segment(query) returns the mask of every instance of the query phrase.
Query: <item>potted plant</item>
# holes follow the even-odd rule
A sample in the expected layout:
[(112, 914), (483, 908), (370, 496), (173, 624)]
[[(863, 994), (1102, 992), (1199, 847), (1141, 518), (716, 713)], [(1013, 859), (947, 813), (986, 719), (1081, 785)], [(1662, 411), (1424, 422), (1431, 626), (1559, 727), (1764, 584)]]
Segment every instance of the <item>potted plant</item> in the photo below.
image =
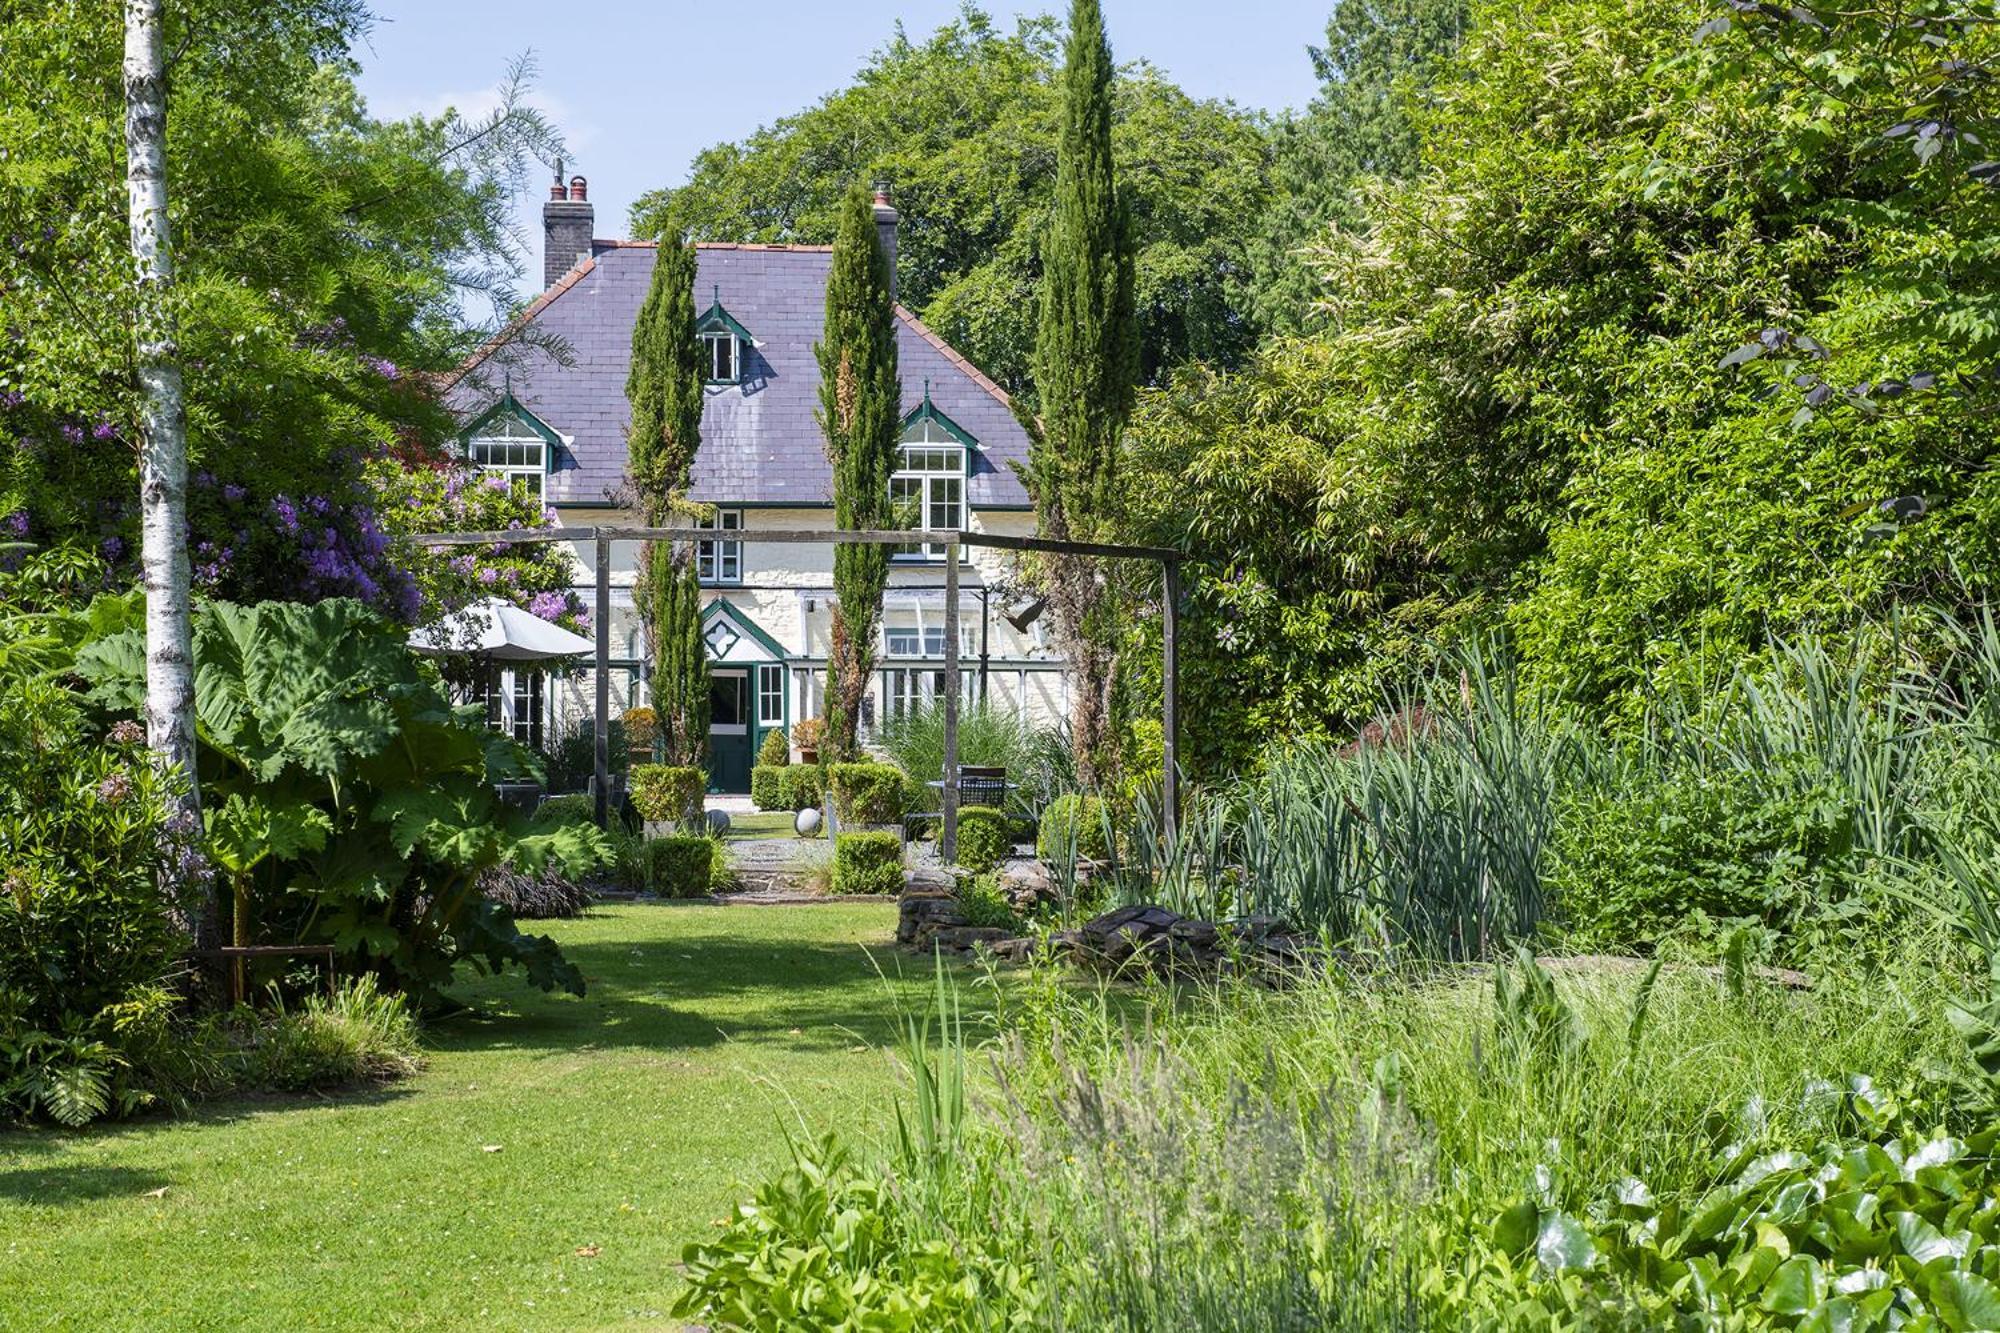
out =
[(826, 725), (824, 719), (814, 718), (799, 722), (792, 729), (792, 740), (799, 750), (800, 762), (805, 765), (816, 765), (819, 761), (819, 750), (825, 739)]

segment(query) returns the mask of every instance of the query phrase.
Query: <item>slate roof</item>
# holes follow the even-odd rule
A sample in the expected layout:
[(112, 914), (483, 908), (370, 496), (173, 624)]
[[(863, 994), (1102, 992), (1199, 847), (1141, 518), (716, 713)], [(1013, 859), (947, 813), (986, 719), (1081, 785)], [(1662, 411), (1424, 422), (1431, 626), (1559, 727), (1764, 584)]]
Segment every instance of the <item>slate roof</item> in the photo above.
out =
[[(743, 352), (741, 384), (709, 387), (691, 498), (751, 505), (831, 505), (831, 472), (816, 419), (818, 367), (812, 350), (823, 323), (824, 288), (832, 260), (829, 247), (699, 244), (696, 306), (719, 300), (756, 338)], [(557, 505), (615, 502), (625, 474), (629, 409), (624, 393), (633, 327), (657, 254), (651, 243), (597, 241), (585, 259), (529, 306), (512, 329), (469, 360), (446, 385), (447, 400), (467, 421), (492, 405), (505, 389), (562, 437), (544, 493)], [(933, 403), (975, 438), (967, 500), (973, 508), (1025, 508), (1030, 502), (1014, 465), (1025, 462), (1029, 443), (1002, 390), (899, 305), (896, 316), (905, 413), (921, 404), (926, 378)], [(527, 325), (564, 343), (574, 360), (562, 366), (553, 352), (514, 336)]]

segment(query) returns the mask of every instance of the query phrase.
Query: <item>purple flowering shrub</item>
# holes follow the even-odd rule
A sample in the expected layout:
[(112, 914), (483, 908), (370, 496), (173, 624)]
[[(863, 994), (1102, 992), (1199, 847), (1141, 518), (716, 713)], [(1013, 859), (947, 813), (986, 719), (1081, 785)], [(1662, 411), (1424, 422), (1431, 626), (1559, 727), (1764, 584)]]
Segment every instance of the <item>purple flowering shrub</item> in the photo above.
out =
[[(473, 548), (422, 548), (398, 541), (397, 554), (419, 589), (423, 620), (428, 621), (486, 597), (501, 596), (534, 615), (580, 633), (588, 628), (588, 609), (573, 589), (580, 572), (569, 543), (526, 545), (491, 544)], [(370, 466), (369, 478), (380, 501), (384, 526), (395, 535), (456, 531), (489, 532), (555, 526), (555, 513), (523, 489), (454, 460), (414, 466), (385, 458)]]

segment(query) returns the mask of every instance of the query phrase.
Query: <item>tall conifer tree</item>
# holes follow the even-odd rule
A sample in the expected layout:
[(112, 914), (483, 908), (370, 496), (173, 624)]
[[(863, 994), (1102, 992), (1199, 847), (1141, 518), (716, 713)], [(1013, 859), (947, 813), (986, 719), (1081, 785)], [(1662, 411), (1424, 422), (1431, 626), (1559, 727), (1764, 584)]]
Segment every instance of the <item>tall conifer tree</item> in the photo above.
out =
[[(1116, 188), (1111, 146), (1113, 66), (1098, 0), (1073, 0), (1066, 50), (1064, 99), (1053, 215), (1043, 245), (1041, 307), (1034, 361), (1040, 408), (1028, 474), (1044, 536), (1089, 541), (1101, 536), (1112, 510), (1119, 438), (1133, 404), (1139, 360), (1130, 215)], [(1057, 556), (1047, 566), (1051, 616), (1071, 673), (1071, 724), (1080, 778), (1099, 781), (1112, 756), (1108, 722), (1114, 675), (1112, 604), (1092, 560)]]
[[(820, 370), (818, 418), (833, 471), (836, 527), (847, 531), (889, 527), (892, 519), (888, 480), (894, 469), (900, 430), (900, 394), (889, 262), (881, 246), (869, 194), (856, 183), (842, 204), (826, 295), (824, 330), (815, 350)], [(835, 551), (831, 668), (828, 699), (828, 741), (837, 756), (855, 753), (860, 709), (874, 662), (876, 633), (891, 551), (883, 546), (839, 545)]]
[[(647, 295), (634, 328), (630, 371), (626, 388), (632, 421), (628, 442), (629, 471), (639, 509), (647, 526), (659, 526), (684, 505), (697, 449), (704, 398), (701, 350), (695, 331), (694, 297), (696, 251), (677, 236), (662, 238)], [(667, 763), (697, 767), (706, 759), (709, 717), (709, 671), (701, 635), (701, 592), (691, 544), (677, 553), (671, 543), (654, 543), (642, 555), (643, 580), (635, 600), (648, 631), (653, 657), (652, 699)]]

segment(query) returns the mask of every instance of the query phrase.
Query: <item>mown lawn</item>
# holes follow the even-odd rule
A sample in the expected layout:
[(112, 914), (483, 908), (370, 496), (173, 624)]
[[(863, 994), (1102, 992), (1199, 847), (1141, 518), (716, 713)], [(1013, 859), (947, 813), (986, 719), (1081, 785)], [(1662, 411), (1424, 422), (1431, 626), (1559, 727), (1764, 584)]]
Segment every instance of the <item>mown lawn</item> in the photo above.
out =
[[(479, 1012), (431, 1028), (428, 1068), (416, 1078), (369, 1095), (217, 1104), (186, 1120), (158, 1118), (77, 1134), (22, 1132), (0, 1135), (0, 1328), (665, 1328), (680, 1248), (724, 1213), (739, 1181), (758, 1177), (786, 1158), (786, 1134), (840, 1127), (887, 1131), (896, 1004), (922, 1005), (929, 974), (888, 949), (894, 907), (868, 903), (766, 908), (623, 906), (578, 921), (545, 923), (589, 976), (587, 999), (541, 997), (512, 976), (479, 980), (462, 990)], [(886, 988), (865, 949), (895, 978)]]

